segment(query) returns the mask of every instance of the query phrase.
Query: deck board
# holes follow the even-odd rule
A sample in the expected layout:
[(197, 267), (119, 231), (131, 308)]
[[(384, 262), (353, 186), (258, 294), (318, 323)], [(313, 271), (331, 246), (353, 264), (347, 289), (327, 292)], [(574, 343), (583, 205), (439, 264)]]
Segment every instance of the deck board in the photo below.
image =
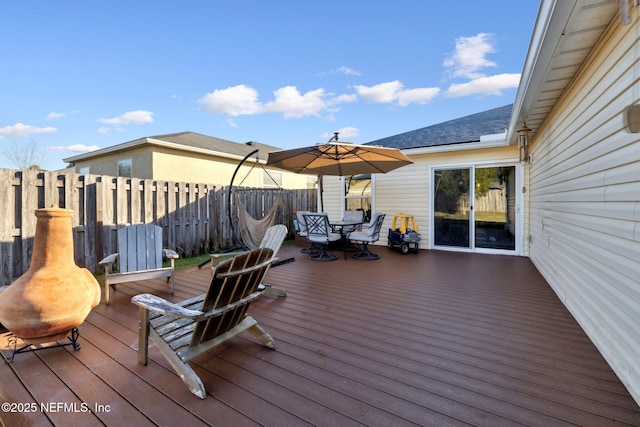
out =
[[(76, 352), (68, 347), (16, 355), (14, 362), (0, 366), (0, 398), (4, 401), (39, 403), (57, 401), (69, 404), (110, 405), (109, 413), (45, 412), (0, 415), (6, 425), (187, 425), (254, 426), (261, 425), (482, 426), (640, 425), (640, 409), (593, 344), (527, 258), (432, 251), (403, 255), (387, 248), (375, 247), (382, 259), (371, 262), (341, 259), (328, 263), (312, 262), (294, 246), (281, 249), (280, 258), (295, 257), (295, 261), (269, 269), (267, 282), (287, 292), (287, 298), (262, 297), (251, 306), (250, 312), (276, 340), (276, 351), (260, 346), (251, 334), (243, 334), (196, 358), (190, 363), (203, 380), (209, 396), (204, 401), (191, 394), (153, 344), (149, 350), (149, 364), (145, 367), (137, 362), (138, 308), (129, 302), (132, 296), (147, 291), (176, 302), (204, 293), (209, 281), (210, 268), (182, 270), (176, 274), (175, 295), (170, 295), (164, 279), (118, 285), (109, 306), (98, 305), (80, 327), (82, 348)], [(7, 358), (6, 334), (0, 336), (0, 353)]]

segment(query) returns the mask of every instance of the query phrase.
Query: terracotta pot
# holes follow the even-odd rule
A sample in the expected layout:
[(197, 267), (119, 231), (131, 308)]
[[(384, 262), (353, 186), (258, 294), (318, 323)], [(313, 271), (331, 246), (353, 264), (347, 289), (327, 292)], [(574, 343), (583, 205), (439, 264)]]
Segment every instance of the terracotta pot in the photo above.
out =
[(37, 339), (50, 337), (55, 340), (83, 322), (93, 307), (100, 303), (100, 286), (94, 277), (87, 269), (78, 267), (74, 260), (72, 228), (72, 220), (73, 211), (52, 207), (53, 208), (35, 210), (37, 221), (31, 264), (27, 272), (0, 293), (0, 323), (16, 336), (27, 339)]

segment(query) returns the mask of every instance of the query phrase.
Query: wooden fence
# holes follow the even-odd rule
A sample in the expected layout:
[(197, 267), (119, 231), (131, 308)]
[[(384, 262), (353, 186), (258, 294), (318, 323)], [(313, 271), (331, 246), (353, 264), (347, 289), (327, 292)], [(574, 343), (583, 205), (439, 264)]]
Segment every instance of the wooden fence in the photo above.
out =
[[(212, 184), (173, 182), (80, 174), (0, 169), (0, 286), (9, 284), (27, 270), (31, 259), (36, 222), (34, 210), (54, 205), (73, 210), (74, 256), (77, 264), (99, 274), (98, 262), (105, 256), (116, 251), (116, 228), (131, 224), (154, 223), (163, 227), (163, 246), (177, 251), (184, 257), (238, 246), (231, 227), (237, 223), (236, 196), (241, 200), (250, 215), (259, 220), (280, 199), (276, 222), (285, 224), (292, 234), (295, 210), (316, 210), (316, 190), (305, 190), (262, 189), (224, 186)], [(232, 219), (228, 215), (228, 201), (231, 207)]]

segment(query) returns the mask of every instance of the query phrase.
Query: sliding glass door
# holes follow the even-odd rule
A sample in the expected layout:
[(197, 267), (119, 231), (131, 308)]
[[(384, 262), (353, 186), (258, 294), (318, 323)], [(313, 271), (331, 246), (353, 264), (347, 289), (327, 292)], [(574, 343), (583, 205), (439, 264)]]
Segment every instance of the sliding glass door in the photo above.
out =
[(513, 251), (516, 247), (516, 222), (517, 218), (516, 185), (516, 166), (485, 167), (481, 165), (461, 168), (441, 168), (433, 170), (433, 238), (434, 246), (454, 247), (472, 249), (502, 250)]
[(462, 169), (438, 169), (434, 171), (434, 199), (433, 203), (434, 245), (439, 246), (453, 246), (470, 248), (470, 228), (471, 212), (469, 203), (471, 168)]

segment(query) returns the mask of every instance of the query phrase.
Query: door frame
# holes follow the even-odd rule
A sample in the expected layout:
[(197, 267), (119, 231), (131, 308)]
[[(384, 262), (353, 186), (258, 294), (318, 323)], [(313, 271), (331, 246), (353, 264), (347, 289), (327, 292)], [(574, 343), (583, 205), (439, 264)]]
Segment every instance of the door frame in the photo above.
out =
[[(434, 165), (430, 165), (429, 172), (430, 185), (429, 196), (429, 247), (432, 249), (462, 252), (475, 252), (479, 253), (513, 255), (522, 256), (524, 252), (523, 247), (524, 225), (524, 196), (521, 190), (524, 185), (524, 168), (518, 160), (488, 160), (486, 161), (480, 161), (460, 163), (446, 163)], [(516, 219), (515, 236), (515, 249), (513, 250), (482, 248), (475, 247), (475, 209), (471, 209), (469, 221), (470, 245), (466, 247), (435, 245), (435, 217), (434, 213), (435, 199), (435, 182), (434, 175), (436, 170), (443, 169), (470, 169), (470, 195), (469, 193), (470, 203), (474, 203), (475, 197), (474, 191), (475, 173), (475, 168), (496, 167), (505, 167), (510, 166), (515, 167), (515, 175), (516, 179), (515, 186), (515, 198)]]

